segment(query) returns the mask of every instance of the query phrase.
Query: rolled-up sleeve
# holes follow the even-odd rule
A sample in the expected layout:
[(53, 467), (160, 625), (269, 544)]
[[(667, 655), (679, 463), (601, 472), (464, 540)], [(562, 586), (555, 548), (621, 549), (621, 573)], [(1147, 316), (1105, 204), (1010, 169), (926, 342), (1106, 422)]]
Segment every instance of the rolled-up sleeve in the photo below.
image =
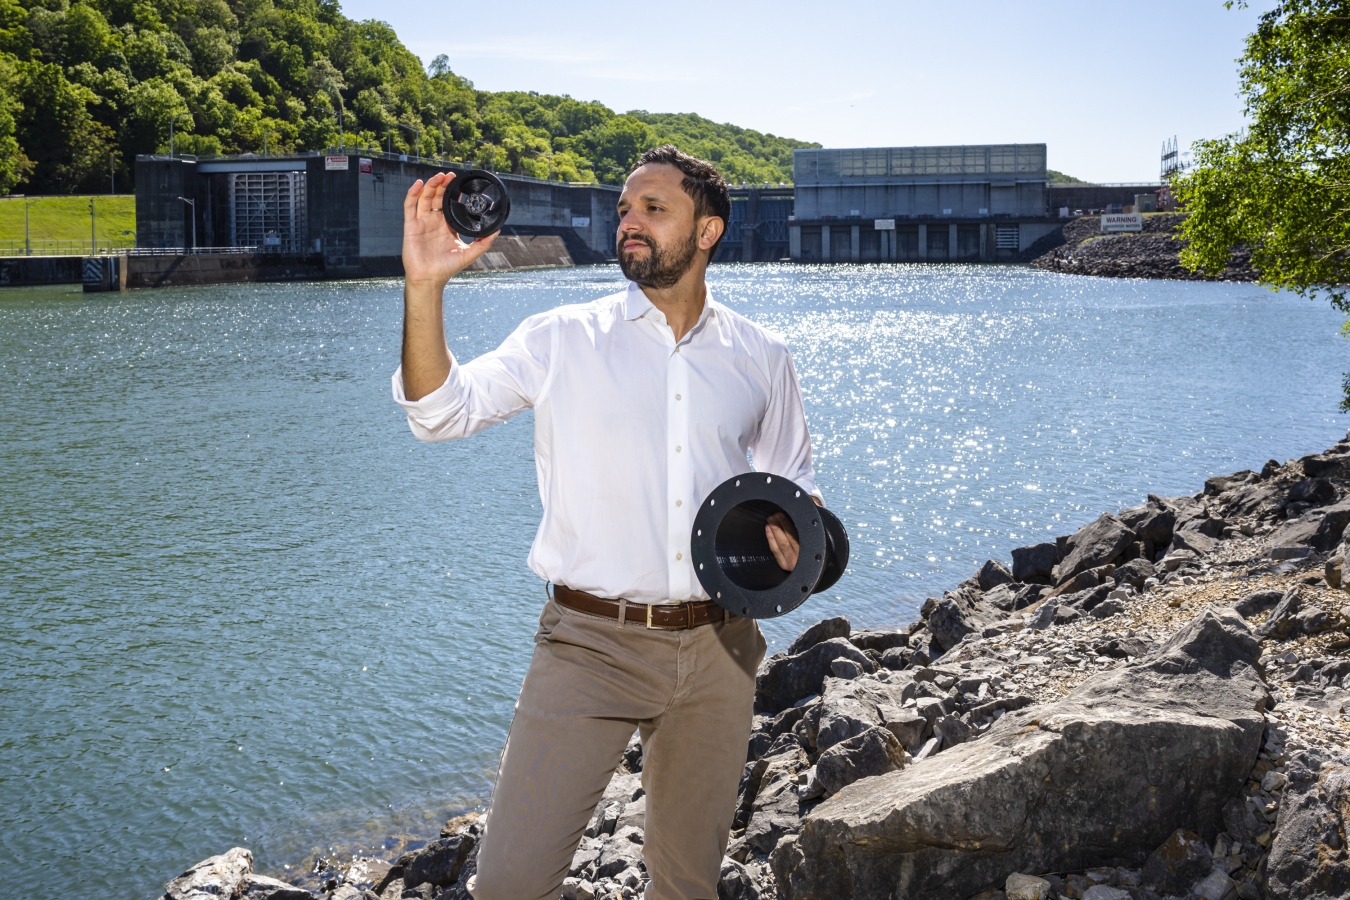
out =
[(434, 391), (415, 401), (406, 399), (401, 366), (392, 375), (393, 399), (405, 409), (411, 431), (421, 441), (442, 441), (467, 437), (493, 424), (505, 421), (535, 405), (546, 386), (556, 338), (555, 318), (544, 314), (526, 319), (498, 348), (467, 363), (454, 362), (445, 382)]
[(789, 351), (783, 346), (776, 370), (771, 375), (769, 400), (755, 440), (750, 446), (755, 470), (785, 476), (823, 502), (823, 496), (817, 485), (813, 466), (811, 441), (798, 379)]

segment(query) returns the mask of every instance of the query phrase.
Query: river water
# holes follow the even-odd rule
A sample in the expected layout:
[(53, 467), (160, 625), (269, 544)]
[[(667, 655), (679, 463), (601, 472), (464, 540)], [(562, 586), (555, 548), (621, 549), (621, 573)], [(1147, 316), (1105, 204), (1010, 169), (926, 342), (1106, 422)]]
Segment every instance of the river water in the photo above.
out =
[[(388, 393), (400, 341), (401, 283), (381, 281), (211, 287), (86, 295), (70, 288), (6, 289), (0, 296), (0, 861), (7, 897), (66, 893), (145, 900), (188, 864), (238, 844), (253, 849), (260, 872), (292, 873), (326, 847), (376, 846), (385, 834), (421, 835), (485, 799), (527, 659), (544, 587), (523, 565), (539, 514), (529, 413), (463, 443), (418, 444)], [(1099, 514), (1159, 494), (1195, 493), (1208, 476), (1319, 451), (1343, 436), (1348, 421), (1335, 411), (1350, 356), (1329, 306), (1247, 285), (1093, 279), (1007, 266), (725, 266), (709, 273), (716, 297), (787, 337), (802, 380), (822, 491), (851, 531), (853, 564), (835, 589), (765, 627), (773, 652), (816, 618), (843, 613), (859, 626), (907, 622), (925, 597), (954, 586), (990, 556), (1007, 561), (1009, 548), (1070, 532)], [(464, 277), (450, 285), (447, 301), (451, 348), (465, 359), (493, 347), (527, 314), (621, 289), (616, 267)]]

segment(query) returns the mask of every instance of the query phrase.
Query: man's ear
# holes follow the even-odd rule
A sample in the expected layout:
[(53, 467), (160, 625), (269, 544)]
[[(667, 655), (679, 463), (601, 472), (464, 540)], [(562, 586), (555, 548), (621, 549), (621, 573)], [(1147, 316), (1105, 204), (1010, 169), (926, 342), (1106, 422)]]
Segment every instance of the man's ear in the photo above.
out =
[(712, 248), (721, 237), (725, 229), (725, 222), (719, 216), (709, 216), (702, 219), (700, 223), (698, 245), (699, 249), (708, 250)]

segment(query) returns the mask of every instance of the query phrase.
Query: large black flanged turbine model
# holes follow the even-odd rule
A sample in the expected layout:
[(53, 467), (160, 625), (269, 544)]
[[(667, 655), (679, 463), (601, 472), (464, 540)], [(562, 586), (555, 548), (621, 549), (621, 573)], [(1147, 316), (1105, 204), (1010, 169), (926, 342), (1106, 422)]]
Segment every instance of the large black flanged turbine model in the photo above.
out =
[[(848, 536), (841, 522), (789, 479), (753, 472), (728, 479), (712, 491), (698, 511), (691, 536), (691, 558), (702, 587), (721, 607), (738, 616), (760, 619), (782, 616), (801, 605), (812, 594), (829, 589), (845, 571), (849, 554)], [(781, 568), (773, 555), (764, 529), (770, 516), (780, 512), (788, 516), (796, 530), (801, 545), (796, 566), (790, 573)]]
[(489, 235), (499, 230), (506, 222), (510, 209), (510, 200), (503, 183), (495, 174), (482, 170), (466, 170), (456, 174), (446, 191), (442, 201), (442, 211), (451, 229), (464, 236), (475, 239)]

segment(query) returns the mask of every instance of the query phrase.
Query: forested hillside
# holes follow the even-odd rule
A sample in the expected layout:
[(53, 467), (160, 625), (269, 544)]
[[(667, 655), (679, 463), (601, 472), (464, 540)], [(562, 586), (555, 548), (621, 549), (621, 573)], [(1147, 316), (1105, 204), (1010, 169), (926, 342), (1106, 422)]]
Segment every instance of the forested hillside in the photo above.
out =
[(599, 103), (537, 93), (477, 91), (442, 55), (424, 67), (384, 22), (348, 20), (332, 0), (0, 0), (0, 192), (57, 193), (108, 190), (111, 163), (116, 167), (119, 191), (130, 187), (135, 154), (169, 151), (171, 121), (176, 152), (198, 155), (325, 148), (338, 143), (340, 126), (348, 146), (373, 146), (494, 166), (498, 170), (573, 181), (620, 181), (640, 151), (667, 140), (716, 162), (730, 181), (791, 181), (791, 149), (819, 146), (712, 122), (692, 114), (616, 113)]

